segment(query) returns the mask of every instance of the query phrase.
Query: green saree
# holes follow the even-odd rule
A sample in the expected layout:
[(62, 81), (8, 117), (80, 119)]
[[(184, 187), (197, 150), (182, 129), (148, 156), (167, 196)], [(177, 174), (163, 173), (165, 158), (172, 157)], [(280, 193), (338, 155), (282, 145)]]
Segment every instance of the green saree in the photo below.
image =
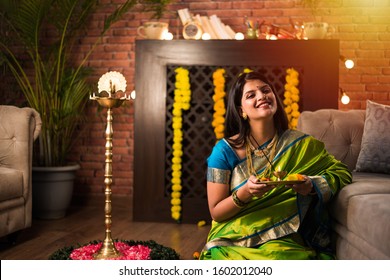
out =
[[(299, 173), (309, 176), (313, 183), (316, 195), (303, 196), (298, 194), (293, 190), (283, 185), (276, 187), (260, 198), (255, 198), (234, 217), (223, 222), (213, 222), (206, 244), (199, 259), (308, 259), (331, 258), (332, 254), (330, 246), (329, 227), (329, 219), (327, 213), (327, 204), (340, 188), (351, 182), (352, 177), (350, 172), (344, 164), (337, 160), (325, 150), (323, 143), (310, 136), (294, 130), (287, 130), (280, 137), (276, 145), (275, 155), (272, 162), (276, 169), (284, 170), (291, 174)], [(230, 145), (223, 139), (217, 143), (208, 159), (208, 165), (207, 180), (213, 182), (227, 184), (232, 192), (245, 184), (249, 176), (247, 164), (247, 159), (240, 160)], [(266, 168), (268, 162), (266, 157), (252, 154), (252, 162), (257, 174), (262, 174)]]

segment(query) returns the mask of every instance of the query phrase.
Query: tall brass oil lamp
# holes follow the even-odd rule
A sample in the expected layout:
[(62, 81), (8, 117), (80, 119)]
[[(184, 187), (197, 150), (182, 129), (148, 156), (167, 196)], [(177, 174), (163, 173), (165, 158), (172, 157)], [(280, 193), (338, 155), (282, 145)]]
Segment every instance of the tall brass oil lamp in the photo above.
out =
[[(94, 255), (94, 259), (111, 259), (120, 257), (121, 253), (116, 248), (111, 235), (112, 215), (112, 204), (111, 197), (112, 193), (111, 189), (112, 179), (112, 150), (113, 146), (112, 142), (113, 136), (113, 128), (112, 124), (113, 120), (113, 108), (120, 107), (125, 100), (130, 100), (130, 96), (125, 95), (120, 97), (115, 97), (118, 90), (125, 92), (126, 82), (122, 74), (114, 71), (111, 71), (102, 76), (99, 81), (99, 91), (100, 97), (94, 94), (90, 96), (90, 100), (96, 100), (100, 106), (107, 109), (107, 123), (105, 133), (106, 144), (105, 145), (105, 173), (104, 177), (105, 191), (105, 205), (104, 209), (105, 213), (105, 238), (99, 251)], [(105, 94), (101, 93), (105, 92)]]

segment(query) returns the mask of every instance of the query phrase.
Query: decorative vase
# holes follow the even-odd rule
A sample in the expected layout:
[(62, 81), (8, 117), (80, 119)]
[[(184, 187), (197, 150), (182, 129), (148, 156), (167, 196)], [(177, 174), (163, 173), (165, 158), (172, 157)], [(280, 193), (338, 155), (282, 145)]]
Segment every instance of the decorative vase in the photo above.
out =
[(81, 167), (78, 165), (70, 165), (72, 166), (58, 167), (32, 167), (32, 175), (33, 217), (41, 219), (59, 219), (65, 216), (68, 208), (69, 208), (72, 197), (76, 171)]
[(307, 39), (324, 39), (330, 35), (331, 33), (331, 29), (328, 24), (329, 23), (323, 22), (306, 22), (303, 24), (303, 28), (304, 38)]

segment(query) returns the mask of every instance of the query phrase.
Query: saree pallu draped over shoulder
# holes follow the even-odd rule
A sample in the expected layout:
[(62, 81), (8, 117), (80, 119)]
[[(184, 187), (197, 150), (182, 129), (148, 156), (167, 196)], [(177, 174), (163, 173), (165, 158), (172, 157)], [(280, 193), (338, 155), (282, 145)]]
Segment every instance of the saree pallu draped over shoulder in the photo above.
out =
[[(329, 225), (329, 219), (327, 213), (327, 204), (338, 191), (342, 187), (351, 182), (352, 176), (346, 165), (337, 160), (325, 150), (324, 144), (310, 136), (295, 130), (287, 130), (279, 137), (276, 148), (276, 152), (272, 162), (275, 169), (286, 171), (290, 174), (303, 174), (309, 176), (317, 195), (301, 196), (293, 190), (283, 185), (277, 186), (260, 198), (255, 197), (232, 219), (221, 222), (213, 222), (206, 244), (199, 259), (305, 259), (332, 258), (332, 252), (330, 248)], [(217, 143), (208, 159), (207, 181), (221, 183), (229, 185), (231, 193), (244, 185), (249, 177), (247, 159), (239, 159), (235, 152), (225, 139)], [(252, 154), (253, 167), (258, 175), (262, 175), (267, 166), (268, 161), (265, 156)]]

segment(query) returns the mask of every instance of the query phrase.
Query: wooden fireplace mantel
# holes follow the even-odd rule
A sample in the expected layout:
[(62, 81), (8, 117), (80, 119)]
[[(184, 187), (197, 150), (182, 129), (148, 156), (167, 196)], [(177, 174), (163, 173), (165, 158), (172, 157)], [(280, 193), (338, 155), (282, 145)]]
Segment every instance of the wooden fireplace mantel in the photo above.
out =
[[(339, 81), (339, 40), (245, 40), (241, 41), (231, 40), (211, 40), (207, 41), (181, 40), (164, 41), (160, 40), (137, 40), (135, 46), (135, 88), (137, 95), (135, 102), (134, 139), (134, 204), (133, 219), (140, 221), (173, 221), (170, 216), (170, 197), (164, 194), (165, 158), (166, 101), (167, 91), (167, 67), (171, 65), (186, 66), (200, 65), (220, 66), (243, 65), (248, 67), (255, 66), (273, 66), (296, 67), (302, 69), (303, 74), (300, 78), (300, 87), (302, 102), (301, 110), (316, 110), (324, 108), (338, 108)], [(207, 202), (205, 198), (182, 200), (186, 208), (183, 214), (183, 222), (194, 222), (208, 215)]]

